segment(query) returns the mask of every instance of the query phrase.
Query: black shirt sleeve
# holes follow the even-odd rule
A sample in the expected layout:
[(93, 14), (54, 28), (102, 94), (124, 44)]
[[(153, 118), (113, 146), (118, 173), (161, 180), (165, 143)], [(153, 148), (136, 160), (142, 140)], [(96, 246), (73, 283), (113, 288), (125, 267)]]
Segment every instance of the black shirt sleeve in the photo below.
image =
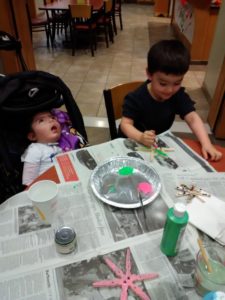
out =
[(141, 131), (150, 130), (155, 130), (157, 135), (158, 134), (170, 129), (174, 121), (176, 115), (180, 115), (182, 119), (189, 113), (195, 110), (194, 103), (189, 96), (184, 90), (185, 89), (181, 87), (176, 94), (175, 94), (169, 99), (162, 102), (154, 99), (149, 93), (147, 87), (148, 81), (147, 81), (133, 92), (129, 93), (125, 98), (122, 112), (123, 116), (132, 119), (136, 128)]

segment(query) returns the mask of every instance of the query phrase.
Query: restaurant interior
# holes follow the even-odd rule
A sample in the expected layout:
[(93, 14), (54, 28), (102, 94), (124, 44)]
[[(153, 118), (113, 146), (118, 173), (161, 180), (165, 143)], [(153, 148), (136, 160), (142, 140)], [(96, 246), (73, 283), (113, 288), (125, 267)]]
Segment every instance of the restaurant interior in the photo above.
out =
[[(87, 299), (138, 299), (151, 300), (172, 299), (211, 300), (218, 293), (225, 299), (225, 189), (225, 46), (224, 39), (225, 17), (225, 1), (212, 0), (0, 0), (0, 217), (0, 299), (52, 299), (56, 300)], [(181, 83), (195, 103), (196, 111), (202, 119), (211, 140), (219, 154), (216, 160), (204, 158), (204, 149), (181, 118), (177, 116), (170, 130), (152, 139), (152, 145), (147, 147), (129, 138), (112, 138), (112, 133), (109, 96), (113, 87), (121, 88), (125, 82), (136, 87), (146, 79), (147, 54), (150, 47), (161, 39), (180, 39), (190, 52), (191, 64)], [(22, 152), (20, 131), (22, 120), (28, 123), (26, 136), (32, 143)], [(64, 112), (51, 109), (62, 104), (61, 110), (67, 109), (69, 116)], [(124, 90), (113, 95), (124, 100)], [(209, 146), (207, 138), (203, 134), (202, 145)], [(28, 148), (35, 148), (30, 161)], [(74, 129), (78, 130), (89, 142), (79, 136)], [(116, 107), (121, 118), (121, 103)], [(54, 140), (41, 137), (54, 136)], [(30, 172), (37, 168), (40, 173)]]
[[(103, 90), (125, 82), (134, 81), (144, 81), (146, 77), (146, 55), (150, 46), (160, 39), (169, 38), (178, 38), (182, 39), (182, 35), (177, 35), (176, 26), (171, 26), (175, 9), (178, 1), (154, 1), (145, 0), (141, 1), (122, 1), (122, 8), (121, 12), (123, 25), (122, 31), (119, 19), (116, 15), (117, 32), (114, 36), (113, 43), (109, 40), (108, 48), (103, 34), (97, 34), (97, 47), (92, 56), (88, 45), (78, 45), (74, 55), (72, 55), (71, 46), (66, 43), (65, 33), (63, 29), (56, 30), (53, 47), (46, 44), (46, 32), (33, 29), (31, 43), (29, 48), (29, 41), (23, 42), (24, 36), (20, 38), (22, 42), (22, 52), (29, 69), (43, 70), (58, 76), (68, 85), (82, 113), (87, 130), (90, 143), (97, 144), (110, 139), (106, 111), (103, 94)], [(191, 48), (193, 60), (189, 70), (185, 76), (183, 83), (187, 91), (196, 103), (196, 109), (203, 120), (213, 141), (220, 145), (225, 145), (223, 134), (219, 136), (210, 133), (215, 129), (215, 122), (209, 123), (209, 114), (214, 102), (219, 101), (213, 96), (219, 82), (214, 82), (214, 86), (209, 84), (215, 70), (213, 68), (215, 58), (209, 56), (210, 48), (201, 53), (199, 43), (197, 47), (200, 54), (193, 52), (194, 40)], [(18, 71), (19, 67), (14, 64), (11, 66), (13, 54), (0, 51), (0, 70), (2, 74)], [(186, 135), (192, 137), (190, 131), (179, 117), (171, 130), (181, 136)], [(47, 10), (40, 10), (43, 6), (43, 0), (27, 1), (33, 4), (31, 14), (35, 12), (36, 16), (42, 16), (46, 14)], [(210, 18), (218, 18), (224, 11), (224, 2), (220, 8), (210, 12)], [(205, 7), (196, 7), (196, 13), (202, 10), (205, 14)], [(0, 25), (2, 30), (9, 27), (6, 22)], [(16, 1), (9, 1), (13, 5), (15, 11)], [(210, 46), (215, 45), (215, 40), (212, 39)], [(16, 18), (17, 23), (19, 13), (17, 9)], [(5, 10), (4, 0), (1, 5)], [(16, 34), (20, 35), (20, 28)]]

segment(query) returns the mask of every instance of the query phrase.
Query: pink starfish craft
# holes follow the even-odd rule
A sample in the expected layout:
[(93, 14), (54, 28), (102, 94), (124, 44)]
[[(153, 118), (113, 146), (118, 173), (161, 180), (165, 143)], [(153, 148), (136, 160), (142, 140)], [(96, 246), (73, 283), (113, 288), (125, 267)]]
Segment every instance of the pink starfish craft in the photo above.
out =
[(114, 287), (121, 286), (122, 291), (121, 292), (120, 296), (120, 300), (126, 300), (128, 296), (128, 288), (129, 288), (138, 296), (143, 300), (150, 300), (150, 297), (139, 287), (132, 282), (136, 281), (140, 281), (148, 279), (153, 279), (158, 277), (159, 275), (157, 273), (141, 274), (139, 275), (135, 274), (131, 274), (131, 267), (130, 250), (128, 247), (126, 255), (126, 271), (125, 273), (118, 267), (109, 259), (108, 258), (104, 258), (105, 263), (109, 266), (108, 267), (120, 278), (116, 278), (111, 280), (105, 280), (99, 281), (92, 283), (93, 287)]

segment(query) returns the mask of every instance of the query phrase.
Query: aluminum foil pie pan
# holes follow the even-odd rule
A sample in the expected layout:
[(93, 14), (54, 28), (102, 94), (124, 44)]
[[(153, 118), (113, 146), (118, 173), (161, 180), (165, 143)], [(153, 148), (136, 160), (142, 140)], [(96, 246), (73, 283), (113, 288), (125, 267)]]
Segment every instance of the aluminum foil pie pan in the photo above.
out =
[[(161, 188), (160, 178), (157, 172), (144, 161), (140, 159), (126, 156), (117, 156), (104, 162), (95, 168), (90, 178), (90, 186), (95, 196), (102, 201), (113, 206), (123, 208), (137, 208), (141, 206), (140, 194), (141, 196), (143, 205), (146, 205), (155, 200), (159, 193)], [(139, 187), (140, 185), (149, 187), (140, 193)]]

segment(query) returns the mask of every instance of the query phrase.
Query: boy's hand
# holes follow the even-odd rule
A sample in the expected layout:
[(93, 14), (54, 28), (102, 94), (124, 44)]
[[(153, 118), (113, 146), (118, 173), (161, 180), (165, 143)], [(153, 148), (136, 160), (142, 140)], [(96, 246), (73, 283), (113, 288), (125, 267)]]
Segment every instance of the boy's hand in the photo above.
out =
[(141, 143), (146, 146), (148, 147), (152, 146), (155, 142), (156, 137), (155, 132), (154, 130), (150, 130), (143, 132), (140, 139), (140, 143)]
[(203, 156), (206, 160), (210, 159), (208, 160), (215, 161), (219, 161), (222, 157), (222, 153), (219, 151), (211, 144), (212, 145), (202, 146), (202, 152)]

